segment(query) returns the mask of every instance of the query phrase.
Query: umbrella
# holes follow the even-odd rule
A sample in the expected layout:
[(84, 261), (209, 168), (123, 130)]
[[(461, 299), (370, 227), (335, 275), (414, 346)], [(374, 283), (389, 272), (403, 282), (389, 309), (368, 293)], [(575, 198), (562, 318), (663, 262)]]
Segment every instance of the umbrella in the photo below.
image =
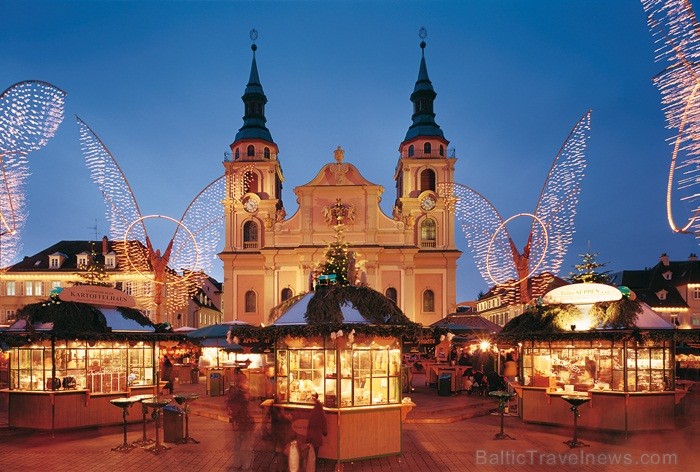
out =
[(232, 325), (249, 324), (244, 322), (235, 321), (231, 322), (218, 323), (194, 330), (187, 333), (187, 337), (192, 339), (215, 338), (221, 338), (225, 339)]
[(202, 347), (214, 347), (222, 349), (226, 351), (233, 352), (243, 352), (243, 348), (241, 345), (234, 343), (230, 343), (224, 338), (204, 338), (198, 341)]
[(193, 331), (197, 329), (197, 328), (186, 326), (181, 326), (183, 327), (175, 328), (173, 331), (175, 332), (184, 333)]

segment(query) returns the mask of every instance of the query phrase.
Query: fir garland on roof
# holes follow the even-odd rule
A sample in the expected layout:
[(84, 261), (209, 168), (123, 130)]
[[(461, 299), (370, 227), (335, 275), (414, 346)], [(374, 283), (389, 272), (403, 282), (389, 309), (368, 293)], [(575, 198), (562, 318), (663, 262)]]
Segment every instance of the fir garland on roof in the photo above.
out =
[(412, 323), (394, 302), (382, 294), (368, 287), (362, 286), (351, 286), (337, 286), (317, 287), (314, 295), (309, 302), (305, 316), (306, 321), (310, 324), (342, 324), (344, 321), (341, 310), (341, 306), (346, 305), (355, 307), (363, 318), (374, 324), (407, 324)]

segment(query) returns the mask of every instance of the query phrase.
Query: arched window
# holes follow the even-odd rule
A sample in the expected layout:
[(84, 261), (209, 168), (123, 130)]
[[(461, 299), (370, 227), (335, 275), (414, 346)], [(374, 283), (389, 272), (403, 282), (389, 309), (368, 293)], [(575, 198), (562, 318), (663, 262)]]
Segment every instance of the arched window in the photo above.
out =
[(244, 248), (257, 248), (259, 244), (259, 237), (258, 226), (255, 221), (248, 221), (244, 223), (243, 232), (243, 242)]
[(245, 293), (245, 313), (255, 313), (257, 310), (257, 296), (255, 292), (250, 290)]
[(240, 150), (237, 148), (236, 147), (235, 154), (235, 160), (238, 160), (240, 157)]
[(421, 223), (420, 230), (420, 243), (421, 247), (436, 247), (436, 225), (435, 221), (429, 218), (425, 218)]
[(244, 193), (258, 193), (258, 175), (256, 172), (248, 171), (244, 173), (244, 180), (243, 178), (244, 186)]
[(264, 150), (264, 158), (266, 159), (270, 159), (270, 151), (269, 147), (265, 147)]
[(422, 302), (423, 308), (423, 312), (435, 312), (435, 302), (434, 291), (428, 289), (423, 292), (423, 298)]
[(385, 296), (389, 299), (393, 301), (395, 303), (397, 303), (397, 292), (396, 288), (392, 287), (388, 287), (385, 292)]
[(288, 287), (285, 288), (281, 290), (281, 301), (283, 302), (291, 298), (292, 298), (293, 294), (292, 290)]
[(440, 145), (439, 150), (439, 154), (440, 156), (444, 156), (444, 149), (443, 145)]
[(431, 169), (426, 169), (421, 172), (420, 177), (420, 190), (423, 191), (430, 190), (435, 191), (436, 183), (435, 172)]
[(255, 149), (253, 145), (248, 145), (247, 150), (247, 156), (255, 156)]
[(424, 142), (424, 154), (426, 155), (430, 155), (431, 153), (431, 146), (430, 142), (426, 142), (425, 144)]
[(414, 146), (412, 145), (410, 145), (408, 149), (408, 155), (409, 157), (413, 157), (414, 155)]

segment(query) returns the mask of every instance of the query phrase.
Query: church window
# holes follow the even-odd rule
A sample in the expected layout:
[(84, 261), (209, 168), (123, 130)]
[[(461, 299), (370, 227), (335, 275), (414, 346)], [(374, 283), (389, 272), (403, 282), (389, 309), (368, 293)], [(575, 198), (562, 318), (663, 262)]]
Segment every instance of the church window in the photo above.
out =
[(248, 145), (247, 150), (247, 156), (251, 157), (254, 156), (255, 156), (255, 149), (253, 145)]
[(408, 155), (409, 157), (413, 157), (414, 155), (414, 145), (410, 145), (408, 148)]
[(257, 248), (259, 243), (258, 226), (256, 222), (252, 221), (248, 221), (244, 224), (243, 231), (243, 245), (245, 249), (252, 248)]
[(245, 293), (245, 313), (253, 313), (257, 311), (257, 298), (256, 293), (252, 290), (250, 290)]
[(291, 298), (292, 298), (293, 294), (292, 290), (288, 287), (285, 287), (281, 292), (281, 301), (283, 302)]
[(444, 156), (444, 147), (445, 146), (441, 145), (439, 147), (439, 154), (441, 157)]
[(397, 292), (396, 288), (392, 287), (388, 287), (385, 292), (385, 296), (389, 299), (393, 301), (395, 303), (397, 303)]
[(423, 312), (435, 312), (435, 300), (434, 291), (428, 289), (423, 292), (422, 302), (423, 308)]
[(238, 160), (240, 157), (240, 150), (237, 148), (236, 147), (235, 154), (235, 160)]
[(266, 159), (270, 159), (270, 151), (269, 147), (265, 147), (264, 150), (264, 158)]
[(431, 169), (426, 169), (421, 172), (420, 177), (420, 190), (423, 191), (430, 190), (435, 191), (436, 183), (435, 172)]
[(429, 156), (431, 153), (431, 145), (429, 142), (425, 142), (427, 143), (424, 143), (424, 154)]
[(422, 221), (420, 228), (421, 243), (421, 247), (436, 247), (436, 225), (435, 221), (429, 218), (427, 218)]
[(244, 193), (258, 193), (258, 177), (257, 173), (250, 171), (245, 172), (243, 182), (244, 180)]

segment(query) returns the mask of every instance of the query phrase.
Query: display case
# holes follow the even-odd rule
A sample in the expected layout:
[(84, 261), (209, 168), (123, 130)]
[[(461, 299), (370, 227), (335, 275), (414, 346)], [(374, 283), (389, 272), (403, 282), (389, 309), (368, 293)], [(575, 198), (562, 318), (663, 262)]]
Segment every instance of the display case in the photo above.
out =
[(88, 390), (92, 393), (126, 392), (129, 387), (153, 385), (155, 376), (154, 367), (154, 343), (100, 341), (96, 342), (76, 341), (65, 341), (45, 342), (33, 345), (14, 348), (10, 356), (10, 390), (27, 391)]
[(276, 392), (279, 403), (312, 403), (311, 393), (317, 392), (321, 401), (328, 407), (346, 407), (397, 404), (401, 403), (401, 374), (400, 370), (401, 356), (400, 341), (394, 338), (356, 335), (352, 343), (342, 338), (334, 340), (320, 337), (301, 340), (297, 338), (286, 338), (278, 341), (276, 353)]
[(587, 391), (593, 389), (632, 392), (674, 390), (674, 366), (670, 341), (639, 343), (630, 340), (618, 341), (594, 340), (596, 341), (565, 341), (537, 342), (523, 348), (522, 359), (522, 374), (524, 386), (563, 388), (569, 386), (578, 391)]

